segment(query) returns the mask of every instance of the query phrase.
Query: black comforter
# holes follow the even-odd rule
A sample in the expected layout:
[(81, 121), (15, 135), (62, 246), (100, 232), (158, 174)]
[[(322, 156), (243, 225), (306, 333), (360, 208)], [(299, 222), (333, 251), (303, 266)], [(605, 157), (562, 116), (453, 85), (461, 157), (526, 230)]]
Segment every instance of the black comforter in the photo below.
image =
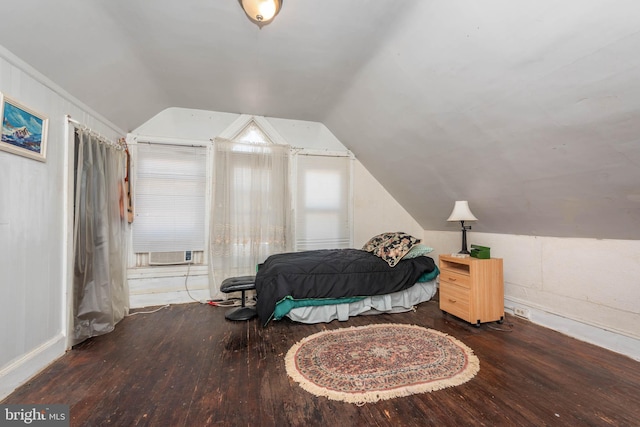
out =
[(265, 326), (273, 314), (277, 302), (288, 296), (297, 299), (320, 298), (334, 298), (381, 295), (404, 290), (414, 285), (420, 276), (435, 270), (435, 264), (432, 258), (424, 256), (401, 261), (392, 268), (382, 259), (368, 252), (356, 249), (330, 249), (278, 254), (270, 256), (259, 267), (255, 281), (257, 296), (257, 312)]

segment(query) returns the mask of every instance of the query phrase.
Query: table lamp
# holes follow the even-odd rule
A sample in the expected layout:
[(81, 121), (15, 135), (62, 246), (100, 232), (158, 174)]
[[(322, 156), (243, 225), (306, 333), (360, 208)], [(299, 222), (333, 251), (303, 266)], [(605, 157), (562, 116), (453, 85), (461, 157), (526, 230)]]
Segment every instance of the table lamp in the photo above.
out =
[(471, 212), (467, 201), (456, 201), (452, 212), (450, 216), (447, 221), (460, 221), (462, 229), (462, 248), (459, 254), (470, 254), (467, 248), (466, 231), (471, 229), (471, 226), (464, 226), (465, 221), (477, 221), (477, 219)]

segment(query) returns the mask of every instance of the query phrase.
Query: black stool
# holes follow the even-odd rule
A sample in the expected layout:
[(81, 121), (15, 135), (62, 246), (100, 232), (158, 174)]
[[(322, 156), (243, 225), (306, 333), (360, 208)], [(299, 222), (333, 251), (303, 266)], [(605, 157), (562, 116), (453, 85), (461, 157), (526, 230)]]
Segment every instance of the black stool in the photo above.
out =
[(245, 291), (255, 289), (255, 276), (241, 276), (239, 277), (226, 278), (221, 284), (220, 291), (224, 293), (228, 293), (240, 291), (242, 296), (241, 306), (233, 308), (227, 311), (225, 315), (225, 319), (237, 321), (249, 320), (258, 315), (254, 307), (247, 307), (245, 304)]

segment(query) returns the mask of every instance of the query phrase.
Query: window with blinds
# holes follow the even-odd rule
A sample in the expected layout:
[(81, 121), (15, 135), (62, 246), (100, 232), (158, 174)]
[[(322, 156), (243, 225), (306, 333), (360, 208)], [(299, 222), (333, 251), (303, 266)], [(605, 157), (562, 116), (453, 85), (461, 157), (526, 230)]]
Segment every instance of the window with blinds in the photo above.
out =
[(135, 253), (152, 252), (204, 251), (205, 243), (206, 166), (207, 158), (207, 148), (202, 146), (189, 146), (140, 143), (137, 148), (136, 179), (136, 199), (135, 220), (133, 224), (133, 249)]
[(297, 154), (296, 158), (297, 180), (296, 186), (295, 217), (295, 243), (297, 251), (336, 248), (347, 248), (352, 246), (351, 201), (351, 157)]

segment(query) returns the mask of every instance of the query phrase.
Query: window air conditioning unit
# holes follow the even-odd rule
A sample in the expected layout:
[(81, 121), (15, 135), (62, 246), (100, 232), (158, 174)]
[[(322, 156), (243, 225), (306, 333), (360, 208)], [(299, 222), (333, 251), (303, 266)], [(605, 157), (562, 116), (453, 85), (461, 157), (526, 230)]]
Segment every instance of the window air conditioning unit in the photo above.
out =
[(192, 255), (192, 251), (175, 251), (173, 252), (149, 252), (149, 265), (155, 265), (159, 266), (164, 265), (179, 265), (192, 263), (193, 260)]

